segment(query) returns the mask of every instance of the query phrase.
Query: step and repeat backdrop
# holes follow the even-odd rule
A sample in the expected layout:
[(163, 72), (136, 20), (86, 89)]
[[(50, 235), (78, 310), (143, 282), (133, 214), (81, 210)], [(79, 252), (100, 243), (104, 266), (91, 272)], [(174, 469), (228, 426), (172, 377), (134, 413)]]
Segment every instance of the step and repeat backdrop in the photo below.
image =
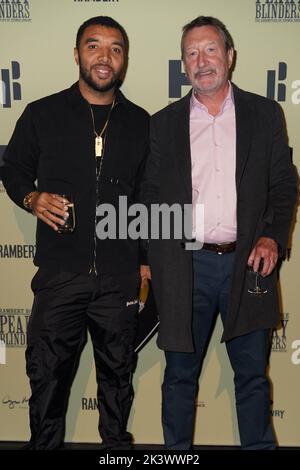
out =
[[(184, 95), (188, 89), (180, 58), (181, 27), (199, 14), (215, 16), (224, 22), (233, 36), (237, 52), (237, 61), (232, 80), (242, 88), (279, 101), (285, 113), (290, 145), (295, 165), (300, 164), (300, 73), (299, 50), (300, 24), (300, 0), (52, 0), (0, 0), (0, 159), (18, 118), (28, 102), (68, 87), (78, 79), (78, 70), (73, 58), (73, 51), (77, 29), (81, 23), (90, 17), (98, 15), (112, 16), (124, 26), (130, 38), (130, 54), (128, 71), (123, 90), (128, 97), (152, 113)], [(35, 250), (35, 218), (10, 203), (3, 186), (0, 181), (0, 428), (0, 440), (25, 440), (29, 438), (28, 405), (30, 391), (25, 372), (24, 358), (28, 320), (31, 312), (32, 296), (29, 285), (36, 269), (32, 263)], [(285, 446), (300, 446), (300, 293), (299, 286), (300, 240), (299, 227), (296, 220), (290, 244), (290, 257), (281, 267), (280, 276), (282, 311), (282, 322), (273, 333), (270, 375), (273, 391), (272, 416), (279, 444)], [(239, 442), (234, 402), (233, 377), (224, 346), (220, 344), (221, 325), (218, 321), (204, 366), (197, 403), (195, 444), (235, 445)], [(141, 293), (141, 324), (145, 325), (147, 341), (141, 332), (138, 367), (134, 379), (136, 395), (129, 421), (129, 428), (138, 443), (163, 443), (160, 421), (161, 399), (160, 390), (164, 366), (163, 353), (156, 347), (154, 306), (148, 290)], [(91, 346), (89, 342), (83, 353), (71, 394), (67, 418), (66, 440), (70, 442), (98, 442), (97, 423), (98, 419), (95, 375)]]

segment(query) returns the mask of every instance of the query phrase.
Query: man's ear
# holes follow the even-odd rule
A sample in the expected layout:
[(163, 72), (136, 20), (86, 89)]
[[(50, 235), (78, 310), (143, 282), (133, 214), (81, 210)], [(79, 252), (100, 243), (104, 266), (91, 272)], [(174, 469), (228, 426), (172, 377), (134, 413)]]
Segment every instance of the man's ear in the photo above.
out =
[(78, 66), (79, 63), (79, 56), (77, 48), (75, 46), (74, 51), (74, 55), (75, 61)]
[(229, 67), (228, 67), (230, 70), (234, 61), (234, 58), (235, 52), (233, 48), (230, 48), (227, 52), (227, 56)]

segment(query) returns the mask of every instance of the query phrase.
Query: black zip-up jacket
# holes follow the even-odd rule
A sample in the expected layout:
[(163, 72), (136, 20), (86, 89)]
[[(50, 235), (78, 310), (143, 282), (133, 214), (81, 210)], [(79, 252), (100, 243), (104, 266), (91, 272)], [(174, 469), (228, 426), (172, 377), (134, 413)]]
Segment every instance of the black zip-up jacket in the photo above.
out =
[[(37, 224), (35, 264), (40, 267), (73, 272), (89, 273), (94, 264), (98, 273), (123, 273), (136, 271), (142, 261), (139, 240), (123, 239), (114, 239), (99, 240), (95, 237), (96, 219), (96, 182), (95, 139), (91, 111), (88, 103), (82, 96), (77, 82), (68, 89), (29, 104), (18, 121), (14, 132), (5, 152), (1, 172), (1, 176), (9, 197), (19, 206), (23, 208), (23, 198), (29, 193), (36, 190), (56, 193), (71, 192), (75, 203), (76, 227), (72, 234), (58, 234), (46, 224), (38, 219)], [(118, 90), (115, 105), (112, 111), (106, 133), (105, 147), (98, 188), (100, 203), (109, 203), (114, 206), (118, 217), (119, 196), (127, 196), (129, 205), (137, 201), (139, 186), (148, 150), (148, 125), (149, 117), (146, 111), (131, 102)], [(95, 251), (95, 241), (98, 247)]]

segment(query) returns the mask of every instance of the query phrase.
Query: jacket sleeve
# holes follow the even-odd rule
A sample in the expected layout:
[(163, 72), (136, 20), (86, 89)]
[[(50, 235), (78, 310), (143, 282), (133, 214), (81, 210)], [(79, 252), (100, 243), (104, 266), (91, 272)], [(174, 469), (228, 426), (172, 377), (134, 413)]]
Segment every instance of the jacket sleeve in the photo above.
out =
[(37, 175), (38, 155), (39, 157), (38, 145), (31, 112), (30, 105), (28, 105), (16, 124), (16, 126), (12, 136), (4, 153), (3, 160), (0, 170), (2, 180), (8, 195), (17, 205), (26, 210), (23, 206), (23, 198), (29, 193), (36, 190), (35, 182)]
[[(144, 138), (142, 140), (142, 149), (143, 157), (139, 166), (136, 177), (135, 192), (134, 198), (135, 202), (142, 204), (143, 203), (142, 199), (143, 181), (146, 166), (149, 153), (149, 116), (147, 112), (144, 117), (143, 121), (143, 125), (140, 123), (141, 126), (140, 133)], [(144, 238), (139, 238), (139, 261), (140, 265), (148, 265), (148, 240)]]
[(272, 146), (271, 151), (270, 173), (269, 180), (269, 194), (268, 209), (273, 215), (272, 219), (265, 226), (261, 236), (273, 238), (279, 245), (280, 255), (284, 257), (286, 250), (290, 228), (297, 197), (297, 179), (295, 167), (292, 165), (291, 153), (286, 141), (285, 129), (282, 111), (278, 104), (274, 102)]
[(160, 177), (160, 170), (161, 158), (158, 143), (157, 144), (156, 120), (153, 116), (150, 122), (150, 148), (149, 155), (145, 169), (142, 184), (142, 189), (141, 196), (142, 202), (148, 207), (148, 213), (151, 209), (151, 204), (158, 203), (159, 199)]
[(156, 228), (151, 226), (151, 204), (159, 204), (160, 176), (160, 170), (161, 158), (158, 146), (156, 132), (156, 122), (157, 124), (156, 115), (150, 119), (150, 138), (149, 136), (150, 144), (149, 155), (146, 163), (142, 181), (140, 201), (147, 207), (147, 216), (148, 240), (142, 240), (143, 248), (143, 252), (145, 256), (146, 260), (149, 247), (149, 242), (151, 238), (152, 230)]

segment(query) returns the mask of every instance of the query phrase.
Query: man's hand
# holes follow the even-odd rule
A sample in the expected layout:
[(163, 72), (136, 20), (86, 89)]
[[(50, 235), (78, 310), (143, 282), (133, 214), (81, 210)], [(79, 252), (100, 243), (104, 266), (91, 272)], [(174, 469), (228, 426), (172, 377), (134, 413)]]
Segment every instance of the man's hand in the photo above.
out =
[(141, 284), (141, 288), (142, 288), (146, 285), (147, 281), (147, 280), (151, 280), (151, 274), (150, 267), (147, 265), (141, 265), (140, 268)]
[(68, 217), (68, 205), (69, 201), (61, 196), (56, 194), (48, 193), (44, 192), (40, 193), (36, 192), (32, 195), (31, 204), (31, 209), (34, 214), (40, 219), (47, 224), (57, 232), (58, 229), (57, 225), (64, 225), (65, 221)]
[(272, 239), (267, 237), (261, 237), (257, 242), (250, 255), (248, 259), (248, 265), (253, 267), (253, 271), (257, 272), (259, 268), (260, 261), (263, 260), (263, 265), (262, 269), (259, 273), (264, 277), (270, 275), (274, 269), (277, 263), (278, 259), (278, 246), (276, 242)]

